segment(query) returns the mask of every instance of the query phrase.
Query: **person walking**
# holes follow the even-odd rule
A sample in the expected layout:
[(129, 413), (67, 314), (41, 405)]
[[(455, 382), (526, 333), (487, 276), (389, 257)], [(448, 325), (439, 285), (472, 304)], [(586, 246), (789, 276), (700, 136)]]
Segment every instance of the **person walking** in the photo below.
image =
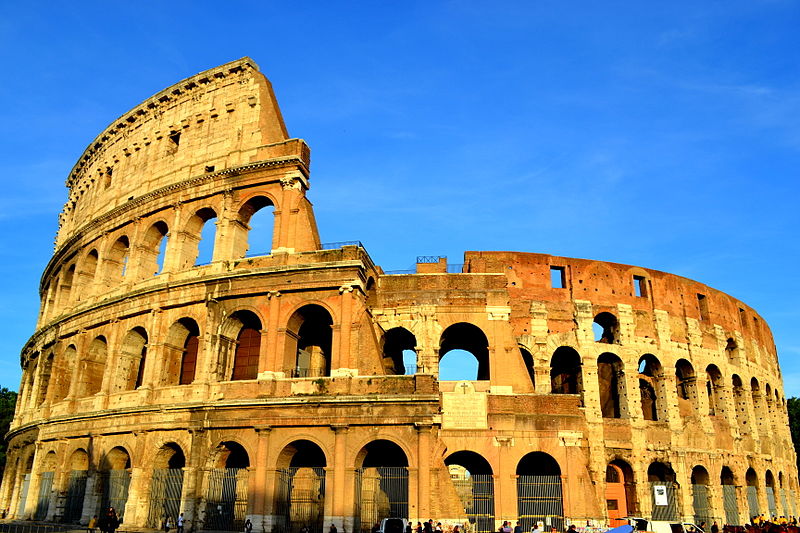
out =
[(253, 528), (253, 525), (249, 518), (247, 518), (244, 525), (244, 532), (247, 533), (251, 533)]
[(184, 517), (184, 513), (180, 513), (176, 523), (176, 533), (184, 533), (184, 524), (185, 520)]

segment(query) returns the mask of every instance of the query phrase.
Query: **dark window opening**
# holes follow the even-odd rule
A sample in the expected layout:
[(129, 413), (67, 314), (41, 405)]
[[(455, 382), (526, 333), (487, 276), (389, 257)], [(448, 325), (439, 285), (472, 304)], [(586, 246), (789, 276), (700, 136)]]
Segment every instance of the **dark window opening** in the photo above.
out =
[(566, 284), (565, 267), (560, 267), (550, 266), (550, 272), (551, 288), (566, 288)]
[(704, 321), (709, 320), (709, 315), (708, 304), (706, 296), (698, 293), (697, 296), (698, 304), (700, 315), (700, 319)]
[(532, 385), (535, 390), (535, 374), (534, 361), (532, 356), (530, 352), (523, 347), (519, 347), (520, 352), (526, 369)]
[(634, 292), (636, 297), (647, 297), (646, 278), (642, 276), (633, 276)]
[(598, 314), (594, 319), (593, 329), (595, 342), (610, 344), (618, 342), (618, 322), (616, 318), (613, 314), (606, 312)]
[(169, 140), (173, 143), (175, 147), (179, 146), (180, 143), (181, 133), (176, 131), (172, 131), (169, 136)]
[(239, 332), (234, 358), (234, 364), (232, 376), (231, 380), (243, 380), (256, 379), (258, 371), (258, 366), (261, 337), (260, 331), (250, 327), (245, 327)]
[(179, 385), (190, 384), (194, 381), (196, 369), (197, 357), (199, 345), (199, 336), (196, 334), (190, 334), (186, 340), (181, 360), (181, 364)]
[(416, 350), (416, 339), (414, 335), (403, 327), (397, 327), (387, 331), (384, 336), (384, 345), (383, 349), (384, 367), (389, 373), (397, 375), (414, 375), (417, 371)]
[(207, 165), (209, 166), (205, 166), (205, 172), (207, 173), (211, 173), (215, 171), (215, 166), (211, 165)]
[(620, 358), (614, 354), (608, 353), (603, 353), (598, 359), (598, 367), (597, 371), (601, 411), (603, 418), (622, 418), (622, 413), (621, 400), (625, 399), (624, 366)]
[(315, 377), (330, 376), (332, 352), (332, 331), (333, 321), (328, 311), (323, 307), (316, 305), (307, 305), (298, 310), (290, 320), (289, 330), (296, 331), (297, 339), (296, 349), (294, 355), (294, 366), (293, 373), (295, 377)]
[(551, 393), (556, 394), (580, 394), (582, 391), (582, 385), (581, 362), (578, 352), (569, 347), (560, 347), (554, 353), (551, 360)]
[(739, 313), (740, 321), (743, 331), (746, 330), (747, 326), (747, 319), (745, 310), (742, 308), (738, 309)]

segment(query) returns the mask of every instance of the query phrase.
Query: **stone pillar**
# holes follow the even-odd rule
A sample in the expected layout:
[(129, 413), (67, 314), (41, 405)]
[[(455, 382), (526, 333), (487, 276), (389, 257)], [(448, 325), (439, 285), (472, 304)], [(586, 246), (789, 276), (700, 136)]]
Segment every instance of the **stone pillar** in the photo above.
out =
[(202, 460), (208, 452), (208, 444), (207, 433), (202, 429), (190, 429), (190, 448), (187, 458), (181, 496), (181, 509), (183, 510), (185, 519), (189, 522), (185, 528), (190, 531), (201, 529), (202, 524), (198, 521), (202, 514), (198, 508), (199, 504), (203, 497), (202, 492), (202, 476), (203, 470)]
[(431, 483), (430, 460), (430, 449), (431, 431), (432, 427), (430, 424), (416, 423), (417, 435), (417, 451), (418, 461), (417, 468), (416, 515), (420, 517), (424, 517), (430, 515), (430, 489)]
[(339, 288), (340, 300), (340, 326), (339, 330), (338, 341), (335, 346), (336, 353), (331, 359), (331, 375), (337, 375), (334, 370), (344, 370), (348, 373), (351, 369), (352, 363), (350, 359), (350, 349), (352, 318), (353, 290), (353, 286), (343, 286)]
[[(280, 299), (281, 293), (278, 291), (271, 291), (266, 294), (269, 301), (266, 331), (265, 357), (260, 358), (259, 363), (259, 378), (274, 376), (276, 373), (285, 371), (282, 358), (283, 352), (278, 348), (279, 340), (278, 336), (280, 313)], [(282, 377), (283, 373), (278, 375)]]
[(269, 439), (271, 427), (267, 426), (263, 426), (255, 429), (257, 436), (257, 444), (255, 462), (250, 480), (250, 484), (248, 490), (249, 508), (253, 511), (250, 515), (254, 531), (262, 531), (267, 530), (265, 521), (269, 504), (274, 498), (273, 490), (274, 484), (271, 486), (267, 484), (267, 462)]
[[(327, 470), (332, 473), (330, 498), (326, 493), (325, 504), (325, 522), (333, 523), (340, 529), (345, 527), (345, 518), (353, 516), (353, 508), (346, 506), (346, 454), (347, 435), (349, 428), (345, 425), (330, 426), (334, 434), (333, 466)], [(349, 528), (352, 532), (352, 523)]]

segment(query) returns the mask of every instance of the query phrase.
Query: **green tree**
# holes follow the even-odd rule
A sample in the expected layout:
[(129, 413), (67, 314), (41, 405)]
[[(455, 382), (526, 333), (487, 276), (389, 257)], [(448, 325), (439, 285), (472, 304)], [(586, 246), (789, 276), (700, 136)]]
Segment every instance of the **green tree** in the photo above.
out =
[(791, 436), (797, 456), (797, 460), (798, 468), (800, 468), (800, 398), (792, 397), (787, 400), (787, 407)]
[(14, 415), (17, 397), (17, 392), (8, 389), (4, 387), (0, 389), (0, 478), (5, 468), (7, 444), (5, 436), (8, 431)]

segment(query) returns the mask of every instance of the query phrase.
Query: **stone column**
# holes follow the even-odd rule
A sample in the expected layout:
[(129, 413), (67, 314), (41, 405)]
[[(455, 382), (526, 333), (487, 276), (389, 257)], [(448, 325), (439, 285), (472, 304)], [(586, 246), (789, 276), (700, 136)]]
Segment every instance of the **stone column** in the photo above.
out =
[(255, 429), (257, 436), (257, 443), (255, 463), (253, 474), (248, 492), (248, 496), (252, 495), (252, 504), (248, 506), (252, 509), (251, 520), (253, 524), (253, 529), (257, 531), (262, 531), (267, 530), (265, 521), (267, 513), (268, 502), (272, 501), (273, 497), (272, 487), (267, 484), (267, 477), (266, 473), (269, 439), (271, 427), (267, 426), (263, 426)]
[[(432, 427), (430, 424), (416, 423), (417, 435), (417, 456), (418, 460), (417, 469), (416, 514), (420, 517), (427, 517), (430, 513), (430, 488), (431, 484), (430, 467), (430, 449), (431, 431)], [(411, 504), (415, 502), (408, 502)]]
[(185, 519), (189, 522), (185, 528), (190, 531), (201, 529), (202, 524), (198, 520), (202, 515), (198, 506), (203, 497), (201, 490), (203, 468), (202, 459), (208, 453), (208, 442), (207, 433), (202, 429), (190, 429), (190, 447), (184, 472), (184, 477), (181, 498), (181, 509), (183, 510)]
[(336, 346), (335, 356), (331, 357), (331, 375), (337, 375), (334, 370), (343, 370), (348, 373), (351, 369), (350, 350), (351, 331), (353, 296), (353, 287), (345, 285), (339, 288), (340, 300), (340, 325), (338, 339)]
[[(334, 441), (333, 464), (326, 472), (332, 472), (332, 479), (330, 496), (326, 493), (325, 502), (325, 521), (333, 523), (339, 528), (345, 528), (345, 518), (353, 516), (353, 507), (347, 507), (345, 495), (346, 487), (346, 453), (347, 435), (349, 427), (345, 425), (332, 425), (331, 428), (334, 433)], [(350, 524), (350, 531), (352, 531), (352, 524)]]
[[(281, 292), (277, 291), (271, 291), (266, 294), (269, 301), (266, 332), (266, 358), (260, 358), (259, 378), (264, 377), (273, 376), (277, 373), (286, 371), (283, 362), (283, 354), (282, 347), (279, 347), (279, 337), (280, 301)], [(278, 374), (281, 378), (284, 374)]]

